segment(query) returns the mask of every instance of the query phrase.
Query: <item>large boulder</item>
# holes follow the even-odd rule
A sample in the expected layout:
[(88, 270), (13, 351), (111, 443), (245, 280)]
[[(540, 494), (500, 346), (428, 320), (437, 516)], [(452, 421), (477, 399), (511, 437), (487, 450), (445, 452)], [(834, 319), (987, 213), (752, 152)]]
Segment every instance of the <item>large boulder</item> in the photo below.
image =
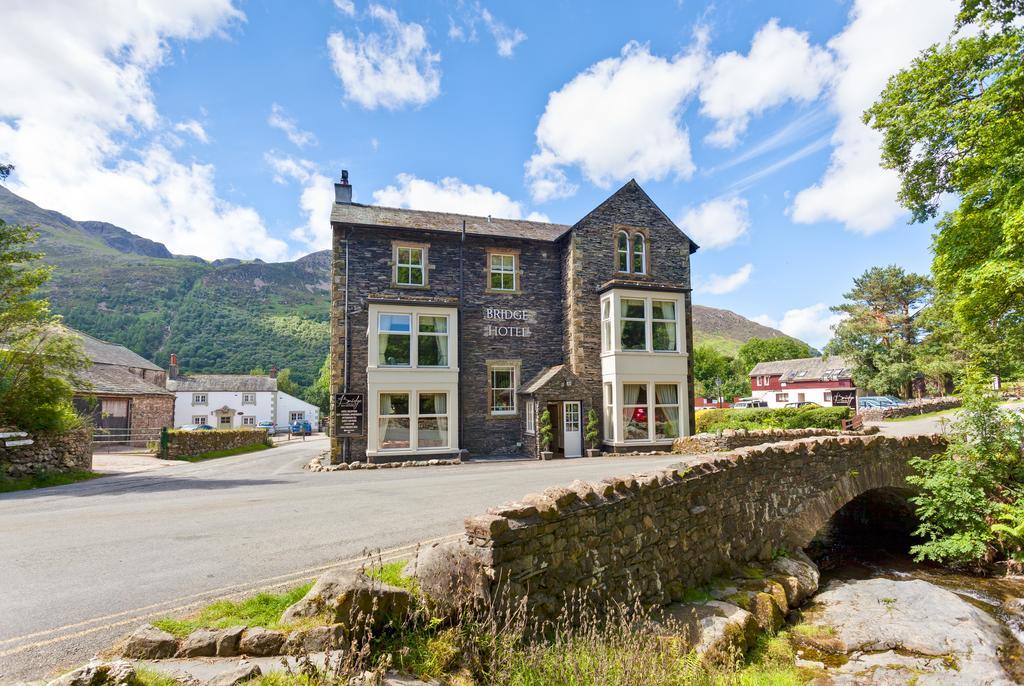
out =
[(182, 641), (176, 654), (177, 657), (191, 658), (198, 657), (212, 657), (216, 655), (216, 649), (219, 631), (202, 628), (193, 631)]
[(478, 550), (461, 539), (436, 543), (421, 549), (415, 558), (408, 563), (401, 574), (407, 578), (415, 577), (421, 592), (429, 604), (431, 613), (437, 616), (450, 616), (466, 605), (484, 600), (487, 594), (488, 580), (484, 573)]
[(254, 657), (273, 656), (282, 654), (282, 649), (287, 637), (283, 632), (270, 630), (260, 627), (253, 627), (245, 630), (241, 637), (238, 649), (240, 654)]
[(658, 633), (680, 639), (687, 648), (712, 659), (723, 658), (721, 662), (730, 662), (738, 655), (742, 655), (754, 642), (758, 633), (758, 627), (754, 617), (751, 613), (735, 605), (720, 601), (712, 600), (707, 602), (687, 603), (674, 603), (660, 609), (654, 619), (654, 630)]
[(778, 582), (784, 587), (789, 607), (798, 607), (818, 590), (820, 575), (818, 568), (803, 551), (797, 550), (784, 557), (772, 561), (769, 566), (769, 571)]
[(294, 631), (288, 636), (281, 650), (286, 655), (299, 655), (331, 651), (340, 648), (344, 645), (347, 633), (347, 627), (341, 624), (333, 624), (308, 628)]
[(331, 570), (322, 575), (302, 599), (285, 610), (281, 618), (282, 623), (304, 618), (320, 616), (344, 626), (349, 633), (370, 629), (377, 631), (389, 624), (400, 625), (407, 619), (412, 602), (412, 596), (407, 590), (386, 584), (370, 578), (358, 570)]
[(243, 662), (239, 666), (228, 672), (223, 673), (207, 682), (206, 686), (236, 686), (256, 678), (262, 676), (262, 672), (258, 664)]
[(159, 659), (173, 657), (178, 649), (178, 641), (172, 634), (161, 630), (150, 624), (146, 624), (137, 629), (127, 640), (122, 653), (124, 657), (139, 659)]
[(138, 680), (133, 666), (126, 660), (120, 660), (109, 662), (94, 660), (86, 665), (65, 674), (49, 682), (46, 686), (136, 686)]

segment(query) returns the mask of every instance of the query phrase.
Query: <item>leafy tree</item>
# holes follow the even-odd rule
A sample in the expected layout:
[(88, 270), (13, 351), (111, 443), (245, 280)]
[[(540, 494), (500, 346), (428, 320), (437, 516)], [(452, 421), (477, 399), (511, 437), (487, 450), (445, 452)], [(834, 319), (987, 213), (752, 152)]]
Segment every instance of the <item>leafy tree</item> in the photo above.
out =
[(266, 376), (267, 374), (266, 370), (262, 367), (258, 366), (253, 368), (249, 370), (249, 375), (256, 376)]
[(722, 397), (730, 401), (733, 397), (750, 394), (749, 378), (735, 359), (720, 352), (710, 345), (697, 345), (693, 351), (694, 375), (698, 394), (704, 397)]
[(892, 77), (880, 98), (865, 114), (865, 121), (883, 134), (882, 165), (898, 172), (901, 180), (900, 202), (912, 212), (912, 221), (923, 222), (939, 216), (942, 204), (953, 202), (956, 208), (940, 217), (933, 243), (933, 275), (938, 292), (949, 299), (953, 321), (988, 374), (1024, 360), (1024, 31), (1017, 20), (1024, 9), (1022, 0), (964, 0), (959, 18), (960, 30), (945, 43), (925, 50), (907, 69)]
[(318, 377), (309, 388), (305, 391), (304, 398), (306, 401), (317, 406), (320, 410), (321, 416), (326, 416), (330, 410), (330, 357), (328, 354), (321, 368)]
[(291, 371), (288, 367), (279, 371), (276, 378), (278, 390), (297, 397), (301, 396), (302, 391), (298, 384), (291, 380)]
[(847, 302), (831, 309), (848, 316), (835, 328), (835, 335), (826, 348), (826, 353), (842, 355), (852, 361), (854, 382), (860, 387), (872, 389), (878, 392), (910, 395), (910, 384), (916, 373), (914, 360), (915, 348), (921, 332), (917, 316), (930, 299), (931, 291), (929, 279), (925, 276), (906, 272), (898, 266), (891, 265), (887, 267), (874, 267), (854, 279), (854, 287), (844, 295)]
[(786, 337), (775, 337), (771, 338), (752, 338), (745, 342), (738, 350), (737, 358), (745, 374), (749, 373), (758, 363), (811, 357), (816, 355), (816, 351), (808, 345), (798, 340)]
[(7, 224), (0, 219), (0, 423), (29, 431), (64, 431), (81, 423), (72, 406), (73, 386), (76, 372), (84, 368), (87, 362), (80, 350), (78, 340), (61, 327), (59, 317), (51, 314), (47, 300), (36, 298), (38, 289), (49, 279), (51, 267), (31, 265), (42, 255), (29, 250), (37, 235), (29, 228)]

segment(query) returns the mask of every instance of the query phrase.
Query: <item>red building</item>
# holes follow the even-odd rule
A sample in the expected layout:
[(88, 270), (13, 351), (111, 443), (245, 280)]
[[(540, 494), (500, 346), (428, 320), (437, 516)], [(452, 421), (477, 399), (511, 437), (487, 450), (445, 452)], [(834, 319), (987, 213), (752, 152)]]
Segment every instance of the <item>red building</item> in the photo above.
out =
[(841, 356), (817, 357), (758, 363), (749, 373), (753, 398), (766, 401), (769, 407), (784, 407), (791, 403), (812, 402), (822, 406), (855, 406), (856, 389), (851, 376), (851, 365)]

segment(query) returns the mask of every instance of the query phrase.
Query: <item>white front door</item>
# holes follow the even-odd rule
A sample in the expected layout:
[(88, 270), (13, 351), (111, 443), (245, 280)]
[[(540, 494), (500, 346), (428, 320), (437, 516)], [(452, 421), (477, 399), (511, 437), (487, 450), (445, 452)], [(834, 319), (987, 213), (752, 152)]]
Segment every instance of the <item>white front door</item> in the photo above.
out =
[(581, 403), (577, 401), (567, 401), (563, 403), (563, 417), (564, 453), (566, 458), (582, 456), (582, 437), (581, 414)]

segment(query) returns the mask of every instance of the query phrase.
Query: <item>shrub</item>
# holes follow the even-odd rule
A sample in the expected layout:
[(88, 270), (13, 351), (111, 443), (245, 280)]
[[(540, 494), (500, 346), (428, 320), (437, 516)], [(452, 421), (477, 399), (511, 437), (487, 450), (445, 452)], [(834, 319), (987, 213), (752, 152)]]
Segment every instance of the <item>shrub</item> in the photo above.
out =
[(587, 412), (587, 420), (585, 430), (585, 437), (587, 445), (592, 449), (596, 448), (600, 441), (599, 422), (598, 414), (596, 410), (592, 408)]
[(850, 417), (850, 409), (845, 407), (820, 407), (806, 406), (802, 408), (776, 408), (725, 409), (703, 410), (696, 413), (696, 429), (698, 433), (721, 431), (727, 429), (742, 429), (755, 430), (775, 428), (782, 429), (798, 429), (807, 428), (838, 429), (842, 428), (842, 421)]
[(541, 414), (538, 420), (538, 440), (541, 451), (549, 451), (553, 438), (553, 432), (552, 419), (549, 410), (545, 409)]

